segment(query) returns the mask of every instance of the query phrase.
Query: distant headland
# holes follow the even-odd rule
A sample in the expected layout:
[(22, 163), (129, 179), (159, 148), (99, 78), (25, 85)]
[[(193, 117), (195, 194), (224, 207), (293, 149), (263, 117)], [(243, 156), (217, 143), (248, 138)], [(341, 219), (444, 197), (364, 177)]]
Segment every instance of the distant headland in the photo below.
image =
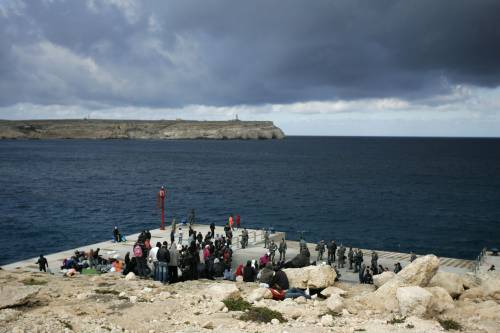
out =
[(224, 121), (203, 121), (169, 120), (148, 121), (140, 120), (118, 120), (77, 119), (73, 120), (18, 120), (14, 121), (0, 120), (0, 139), (214, 139), (218, 140), (233, 139), (281, 139), (285, 137), (284, 132), (270, 121), (242, 121), (238, 120)]

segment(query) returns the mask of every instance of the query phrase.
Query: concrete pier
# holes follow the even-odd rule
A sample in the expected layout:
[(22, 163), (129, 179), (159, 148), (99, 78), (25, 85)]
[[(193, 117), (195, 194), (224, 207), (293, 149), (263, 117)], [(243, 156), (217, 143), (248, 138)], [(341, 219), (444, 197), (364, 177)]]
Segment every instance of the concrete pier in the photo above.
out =
[[(117, 256), (122, 260), (127, 252), (132, 252), (132, 248), (139, 235), (138, 233), (126, 236), (127, 241), (117, 243), (110, 241), (101, 242), (46, 255), (51, 271), (57, 274), (64, 259), (72, 256), (76, 250), (85, 251), (100, 248), (100, 254), (105, 258)], [(267, 251), (264, 247), (264, 234), (262, 230), (248, 229), (249, 235), (249, 246), (242, 250), (240, 246), (241, 229), (233, 231), (233, 269), (240, 264), (245, 264), (247, 260), (258, 259)], [(452, 258), (440, 257), (441, 264), (440, 270), (458, 273), (472, 271), (476, 268), (475, 261)], [(404, 268), (409, 262), (410, 254), (377, 250), (379, 259), (378, 263), (393, 270), (395, 262), (400, 262)], [(23, 270), (38, 271), (37, 257), (1, 266), (7, 270)], [(166, 227), (165, 230), (156, 229), (150, 231), (152, 236), (151, 241), (152, 245), (165, 240), (170, 243), (170, 227)], [(358, 274), (348, 270), (348, 262), (345, 269), (340, 269), (341, 280), (354, 282), (358, 281)], [(299, 243), (295, 241), (287, 241), (288, 250), (286, 254), (287, 261), (299, 253)], [(180, 227), (183, 231), (183, 245), (187, 245), (188, 233), (188, 226), (177, 225), (176, 242), (178, 242)], [(192, 226), (196, 232), (200, 232), (204, 235), (210, 230), (208, 225), (197, 224)], [(276, 232), (269, 236), (278, 244), (282, 237), (286, 239), (286, 232)], [(315, 248), (316, 244), (308, 243), (311, 256), (311, 262), (316, 261), (317, 255)], [(363, 249), (365, 265), (370, 265), (372, 250)], [(223, 227), (216, 226), (215, 233), (224, 234)], [(492, 259), (488, 259), (483, 266), (487, 266)], [(277, 252), (277, 259), (280, 254)]]

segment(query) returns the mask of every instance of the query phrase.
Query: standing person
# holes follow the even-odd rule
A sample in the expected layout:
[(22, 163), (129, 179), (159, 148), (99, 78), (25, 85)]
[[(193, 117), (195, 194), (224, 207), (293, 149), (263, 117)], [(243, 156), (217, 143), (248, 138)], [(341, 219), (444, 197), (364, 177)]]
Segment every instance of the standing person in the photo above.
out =
[(230, 214), (228, 223), (231, 230), (233, 230), (234, 221), (233, 216), (233, 214)]
[(360, 283), (364, 283), (364, 279), (365, 271), (366, 268), (364, 264), (361, 264), (358, 274), (359, 280)]
[(321, 260), (323, 259), (323, 255), (325, 250), (325, 244), (324, 240), (322, 240), (317, 244), (316, 249), (316, 251), (318, 251), (317, 261)]
[(284, 238), (282, 238), (279, 247), (278, 251), (279, 249), (280, 256), (279, 261), (282, 262), (286, 260), (285, 257), (286, 257), (287, 245), (287, 244)]
[(94, 262), (94, 253), (93, 249), (90, 249), (88, 257), (89, 264), (89, 268), (93, 269), (94, 267), (95, 269), (96, 265)]
[(270, 233), (269, 235), (269, 230), (266, 229), (264, 232), (264, 248), (268, 248), (269, 244), (269, 239)]
[(335, 262), (335, 254), (337, 247), (337, 246), (334, 240), (331, 240), (327, 247), (328, 263), (330, 265)]
[(170, 283), (174, 283), (178, 281), (178, 259), (179, 255), (176, 243), (172, 242), (169, 249), (169, 260), (168, 267), (169, 281)]
[(157, 262), (158, 264), (157, 254), (162, 245), (161, 244), (160, 242), (157, 242), (155, 247), (154, 247), (149, 251), (147, 259), (148, 265), (154, 277), (157, 271)]
[(116, 242), (120, 242), (121, 238), (120, 240), (121, 236), (120, 238), (120, 233), (117, 226), (114, 226), (113, 234), (114, 238), (115, 243)]
[(377, 274), (378, 266), (377, 262), (378, 260), (378, 253), (376, 251), (372, 251), (371, 258), (371, 267), (373, 271), (373, 274)]
[(154, 277), (155, 281), (159, 281), (163, 283), (168, 282), (169, 278), (169, 270), (168, 270), (170, 258), (170, 254), (168, 248), (168, 244), (165, 240), (159, 249), (158, 249), (156, 257), (157, 259), (157, 264), (155, 268), (155, 272)]
[(195, 208), (191, 209), (189, 214), (188, 217), (188, 222), (189, 226), (193, 226), (194, 225), (196, 221), (195, 214), (195, 209), (193, 209)]
[(348, 253), (349, 269), (352, 270), (353, 270), (354, 254), (352, 247), (350, 247)]
[(274, 264), (275, 253), (278, 248), (276, 244), (275, 245), (274, 240), (271, 240), (271, 242), (269, 246), (269, 250), (271, 261)]
[(144, 237), (145, 237), (144, 233), (141, 233), (141, 235), (139, 235), (138, 239), (133, 248), (133, 253), (136, 260), (137, 268), (137, 272), (140, 277), (146, 277), (148, 274), (147, 258), (148, 252), (146, 248), (144, 243), (145, 239)]
[(183, 235), (183, 231), (182, 227), (179, 227), (179, 235), (178, 242), (181, 246), (182, 245)]
[(245, 227), (241, 234), (242, 241), (241, 242), (242, 248), (246, 248), (248, 245), (248, 241), (249, 237), (248, 232)]
[(37, 264), (39, 265), (39, 269), (40, 273), (42, 271), (47, 272), (48, 266), (48, 262), (46, 258), (41, 254), (40, 254), (39, 258), (36, 263)]
[(215, 224), (212, 222), (210, 225), (211, 234), (211, 238), (215, 238)]
[(339, 268), (344, 268), (345, 266), (345, 258), (346, 260), (345, 251), (345, 247), (341, 244), (338, 250), (338, 263)]
[(173, 243), (175, 240), (176, 225), (176, 221), (175, 218), (172, 218), (172, 222), (170, 236), (171, 243)]
[(241, 223), (240, 215), (238, 213), (236, 216), (236, 227), (239, 231)]

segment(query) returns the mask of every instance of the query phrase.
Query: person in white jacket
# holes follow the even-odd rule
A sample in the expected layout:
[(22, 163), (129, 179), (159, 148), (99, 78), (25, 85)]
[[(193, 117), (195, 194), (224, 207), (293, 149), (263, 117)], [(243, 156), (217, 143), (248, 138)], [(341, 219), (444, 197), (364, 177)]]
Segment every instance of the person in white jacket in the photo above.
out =
[(152, 273), (153, 274), (154, 274), (157, 262), (157, 253), (161, 246), (161, 242), (157, 242), (155, 247), (151, 248), (148, 255), (148, 265)]

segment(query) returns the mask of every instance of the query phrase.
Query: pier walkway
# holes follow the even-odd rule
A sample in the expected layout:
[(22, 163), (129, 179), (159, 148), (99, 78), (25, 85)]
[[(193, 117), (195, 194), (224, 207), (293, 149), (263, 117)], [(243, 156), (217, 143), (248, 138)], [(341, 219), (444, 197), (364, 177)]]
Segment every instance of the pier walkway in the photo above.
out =
[[(116, 243), (111, 240), (79, 247), (51, 254), (45, 255), (52, 271), (57, 274), (64, 259), (72, 256), (76, 250), (85, 251), (100, 248), (100, 253), (104, 258), (116, 256), (122, 260), (127, 252), (131, 252), (139, 233), (126, 236), (127, 241)], [(249, 234), (249, 246), (243, 250), (240, 246), (240, 238), (242, 229), (233, 231), (233, 268), (240, 264), (245, 264), (247, 260), (258, 259), (267, 251), (264, 247), (264, 230), (248, 229)], [(476, 266), (474, 260), (469, 260), (440, 257), (441, 264), (440, 270), (458, 273), (473, 271)], [(392, 271), (396, 262), (400, 262), (404, 268), (409, 262), (410, 254), (405, 253), (382, 251), (377, 250), (379, 258), (378, 263)], [(19, 269), (33, 271), (38, 271), (37, 257), (1, 266), (7, 270), (14, 270)], [(165, 240), (170, 243), (170, 227), (166, 227), (163, 231), (159, 229), (151, 230), (151, 245)], [(358, 281), (358, 274), (348, 270), (348, 262), (345, 269), (340, 269), (341, 280), (354, 282)], [(287, 261), (299, 253), (299, 243), (295, 241), (287, 241), (288, 250), (286, 254)], [(187, 245), (188, 235), (188, 226), (177, 225), (176, 242), (178, 242), (179, 227), (183, 229), (183, 245)], [(196, 224), (192, 226), (196, 232), (200, 232), (204, 235), (210, 230), (208, 225)], [(278, 244), (281, 238), (286, 238), (285, 232), (275, 232), (269, 237)], [(316, 261), (317, 255), (314, 243), (308, 243), (311, 256), (311, 262)], [(370, 265), (372, 250), (363, 249), (365, 265)], [(215, 233), (224, 234), (223, 227), (216, 226)], [(279, 257), (278, 251), (275, 256)]]

